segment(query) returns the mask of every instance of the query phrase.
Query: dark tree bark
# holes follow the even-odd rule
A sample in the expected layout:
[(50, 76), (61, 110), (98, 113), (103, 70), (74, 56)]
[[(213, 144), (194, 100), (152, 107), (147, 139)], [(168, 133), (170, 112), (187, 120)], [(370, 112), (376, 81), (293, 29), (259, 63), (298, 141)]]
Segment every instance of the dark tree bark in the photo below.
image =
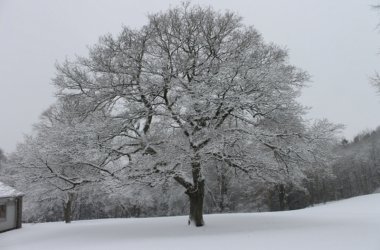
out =
[(285, 186), (284, 184), (280, 184), (278, 185), (277, 186), (278, 195), (279, 201), (279, 207), (281, 211), (287, 210), (286, 209), (286, 193)]
[(205, 181), (202, 176), (201, 172), (201, 168), (200, 157), (196, 154), (193, 158), (191, 162), (192, 171), (193, 183), (187, 181), (182, 177), (177, 175), (173, 178), (181, 185), (186, 188), (185, 194), (187, 194), (190, 202), (189, 221), (188, 220), (189, 225), (193, 224), (198, 227), (202, 226), (204, 225), (203, 214), (204, 192)]
[(193, 224), (198, 227), (202, 226), (204, 225), (203, 214), (204, 193), (204, 184), (205, 184), (204, 180), (202, 180), (197, 183), (197, 186), (192, 189), (186, 191), (187, 196), (188, 195), (190, 202), (189, 223), (189, 224)]
[(219, 177), (220, 183), (220, 197), (219, 204), (220, 212), (224, 212), (226, 208), (226, 200), (228, 192), (228, 188), (227, 175), (226, 175), (224, 167), (222, 165), (220, 173), (220, 179)]
[(16, 224), (16, 228), (21, 228), (22, 226), (22, 209), (23, 197), (21, 196), (16, 199), (17, 213)]
[(64, 205), (64, 219), (65, 223), (70, 223), (71, 221), (72, 214), (71, 207), (72, 202), (71, 201), (67, 201)]
[(67, 197), (67, 199), (64, 203), (64, 217), (65, 223), (71, 223), (72, 219), (72, 211), (73, 205), (75, 194), (73, 193), (69, 193)]

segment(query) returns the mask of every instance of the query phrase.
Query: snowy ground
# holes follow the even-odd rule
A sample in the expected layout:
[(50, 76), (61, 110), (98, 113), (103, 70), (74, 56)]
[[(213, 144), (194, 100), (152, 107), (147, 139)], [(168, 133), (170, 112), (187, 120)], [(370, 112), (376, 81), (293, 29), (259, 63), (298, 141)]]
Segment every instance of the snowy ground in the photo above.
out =
[(295, 250), (299, 249), (306, 250), (380, 250), (380, 194), (373, 194), (331, 203), (297, 211), (266, 213), (211, 215), (205, 216), (207, 226), (200, 228), (196, 228), (187, 226), (185, 217), (154, 218), (138, 219), (114, 219), (72, 222), (72, 224), (56, 223), (24, 224), (22, 229), (7, 232), (0, 235), (0, 250), (26, 250), (43, 249), (52, 250), (75, 249), (98, 250), (129, 249), (133, 250), (142, 249), (176, 249), (180, 250), (195, 249), (227, 249), (239, 250), (243, 249), (268, 250)]

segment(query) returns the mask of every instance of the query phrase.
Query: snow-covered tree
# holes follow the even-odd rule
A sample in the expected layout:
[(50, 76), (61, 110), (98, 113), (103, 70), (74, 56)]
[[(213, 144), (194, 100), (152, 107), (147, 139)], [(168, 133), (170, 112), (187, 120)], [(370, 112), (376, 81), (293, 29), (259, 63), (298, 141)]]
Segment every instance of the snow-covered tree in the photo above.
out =
[(55, 206), (59, 203), (62, 203), (65, 221), (70, 222), (72, 217), (74, 204), (78, 193), (86, 189), (92, 189), (99, 181), (104, 181), (108, 178), (113, 178), (114, 164), (112, 164), (112, 157), (108, 154), (106, 155), (99, 145), (97, 133), (106, 123), (101, 114), (94, 113), (79, 123), (79, 118), (76, 114), (77, 110), (77, 106), (75, 102), (65, 102), (58, 102), (42, 114), (40, 122), (35, 126), (33, 135), (27, 136), (23, 143), (19, 144), (16, 151), (12, 156), (11, 160), (22, 177), (28, 183), (24, 186), (26, 194), (28, 192), (28, 198), (35, 199), (41, 203), (45, 203), (49, 206)]
[(0, 162), (5, 162), (6, 161), (6, 157), (2, 149), (0, 147)]
[(353, 141), (339, 147), (337, 150), (340, 154), (340, 156), (334, 165), (334, 172), (337, 177), (335, 181), (337, 194), (338, 198), (345, 198), (365, 194), (372, 193), (380, 187), (380, 128), (373, 131), (364, 131), (353, 138)]
[(212, 162), (218, 161), (235, 170), (257, 178), (270, 178), (274, 179), (298, 176), (301, 172), (299, 163), (319, 154), (313, 148), (320, 139), (310, 134), (302, 118), (305, 109), (295, 100), (308, 77), (305, 72), (289, 64), (287, 51), (274, 44), (264, 42), (262, 37), (254, 28), (243, 25), (239, 16), (231, 12), (219, 13), (212, 9), (184, 4), (180, 7), (150, 15), (148, 24), (137, 31), (124, 27), (119, 36), (106, 35), (90, 49), (89, 56), (65, 62), (58, 66), (58, 72), (54, 81), (59, 90), (60, 99), (74, 100), (80, 107), (83, 118), (94, 112), (104, 112), (115, 126), (111, 130), (100, 133), (101, 140), (108, 142), (107, 149), (124, 160), (130, 171), (129, 177), (136, 180), (145, 181), (155, 185), (162, 179), (173, 178), (184, 187), (190, 202), (190, 222), (198, 226), (204, 225), (203, 210), (205, 183), (204, 173)]

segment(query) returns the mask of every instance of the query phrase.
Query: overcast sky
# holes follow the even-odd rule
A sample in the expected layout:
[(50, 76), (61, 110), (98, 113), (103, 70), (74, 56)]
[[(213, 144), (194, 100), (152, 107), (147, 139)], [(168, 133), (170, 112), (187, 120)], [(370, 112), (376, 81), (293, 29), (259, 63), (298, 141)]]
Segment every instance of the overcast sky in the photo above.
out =
[[(343, 135), (350, 139), (356, 134), (365, 129), (373, 129), (380, 125), (380, 97), (369, 83), (369, 78), (376, 70), (380, 70), (380, 34), (375, 26), (380, 22), (380, 15), (370, 7), (380, 1), (367, 0), (215, 0), (191, 1), (205, 6), (211, 5), (218, 10), (230, 9), (242, 15), (245, 24), (255, 26), (262, 34), (265, 40), (274, 42), (289, 49), (291, 63), (310, 72), (312, 80), (300, 99), (301, 103), (311, 108), (307, 118), (326, 118), (334, 122), (347, 125)], [(17, 143), (23, 140), (23, 135), (31, 132), (33, 123), (37, 122), (40, 114), (54, 102), (54, 87), (50, 84), (55, 72), (54, 64), (72, 56), (86, 54), (86, 46), (96, 43), (99, 36), (107, 33), (118, 34), (122, 25), (137, 28), (147, 23), (146, 15), (178, 5), (180, 1), (163, 0), (159, 1), (138, 0), (138, 1), (96, 0), (0, 0), (0, 147), (10, 154)]]

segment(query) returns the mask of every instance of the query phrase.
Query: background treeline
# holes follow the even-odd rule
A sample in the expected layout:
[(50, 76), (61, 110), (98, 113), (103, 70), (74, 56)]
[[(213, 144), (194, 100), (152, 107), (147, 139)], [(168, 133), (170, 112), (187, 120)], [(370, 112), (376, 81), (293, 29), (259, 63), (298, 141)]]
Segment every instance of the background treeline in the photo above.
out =
[(380, 186), (380, 127), (375, 130), (373, 131), (365, 131), (359, 134), (350, 142), (345, 139), (343, 139), (341, 143), (336, 149), (337, 160), (332, 165), (332, 174), (330, 178), (320, 178), (318, 175), (312, 176), (311, 180), (307, 185), (310, 196), (310, 203), (317, 203), (351, 197), (375, 192)]

